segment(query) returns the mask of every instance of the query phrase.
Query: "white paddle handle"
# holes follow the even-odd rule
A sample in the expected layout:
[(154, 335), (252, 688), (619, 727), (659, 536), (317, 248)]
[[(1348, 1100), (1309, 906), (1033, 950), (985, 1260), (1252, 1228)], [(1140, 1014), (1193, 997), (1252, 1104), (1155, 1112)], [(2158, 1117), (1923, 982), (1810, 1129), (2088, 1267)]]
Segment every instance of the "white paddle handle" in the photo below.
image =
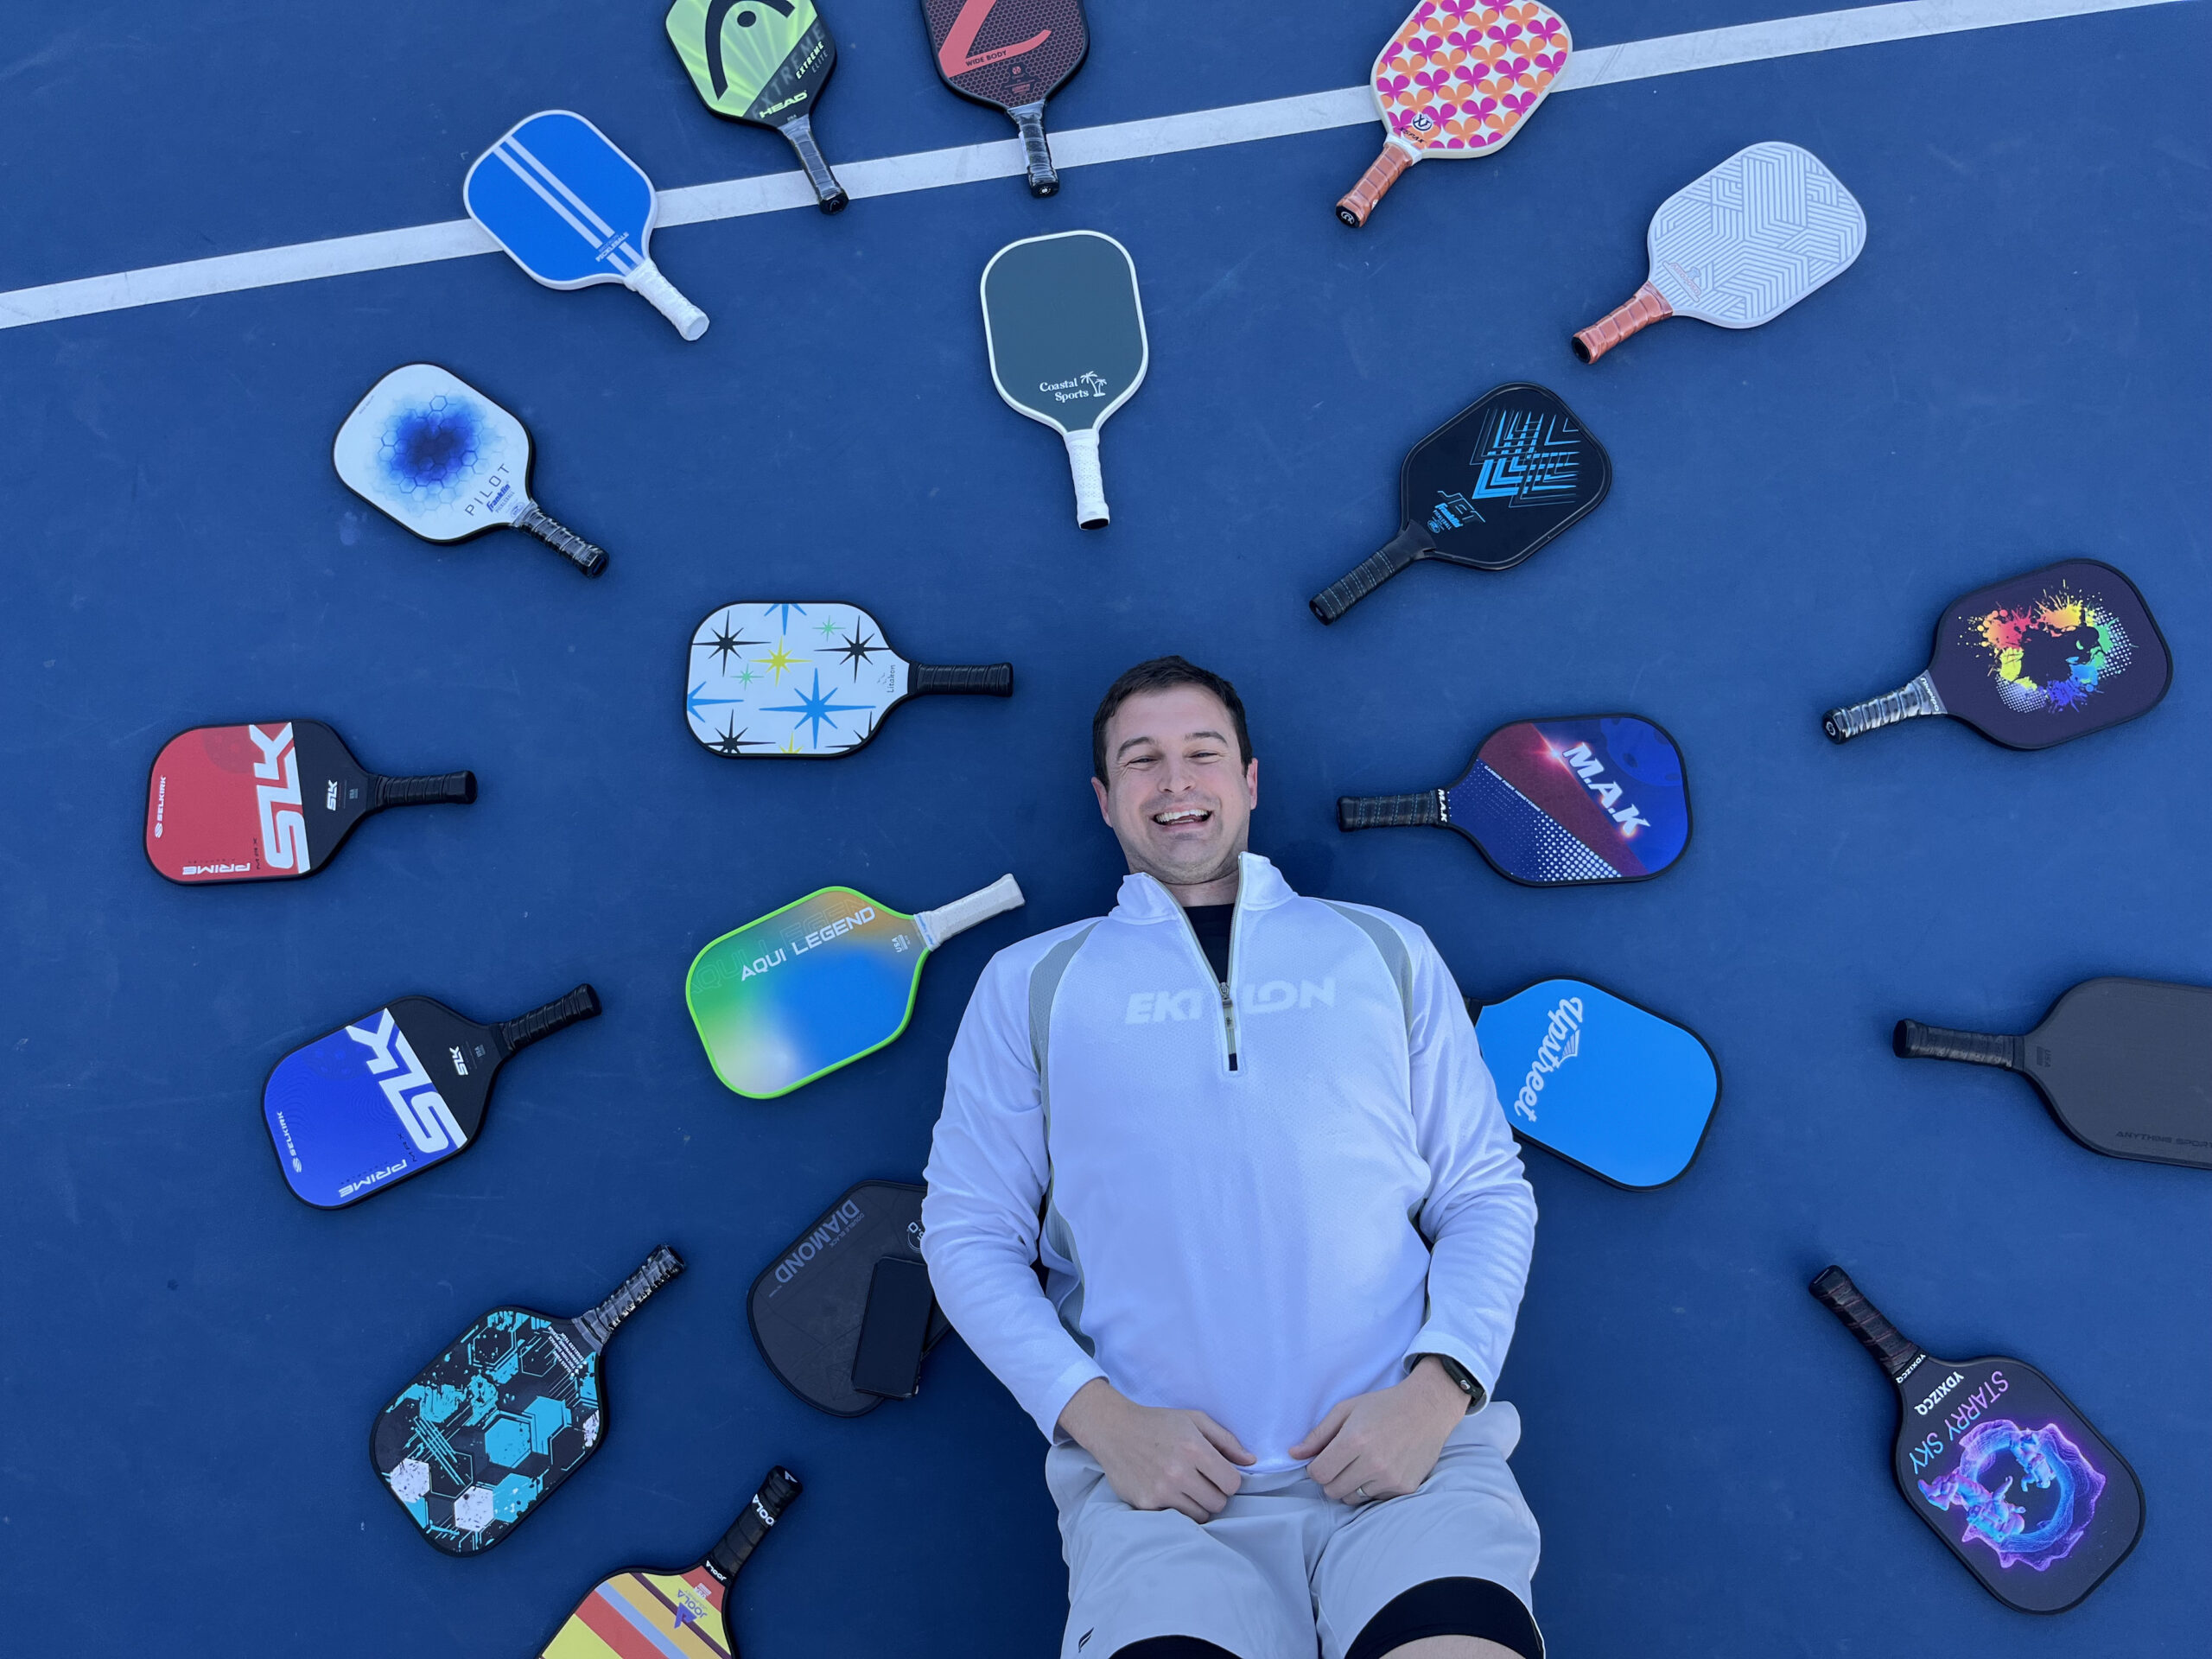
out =
[(914, 918), (927, 949), (934, 950), (945, 940), (994, 916), (1024, 905), (1026, 900), (1014, 876), (1009, 874), (982, 890), (939, 908), (918, 913)]
[(1065, 438), (1072, 473), (1078, 523), (1084, 529), (1105, 527), (1109, 522), (1109, 513), (1104, 494), (1099, 456), (1099, 432), (1094, 428), (1066, 433)]
[(1896, 691), (1857, 704), (1830, 710), (1823, 718), (1823, 730), (1832, 742), (1841, 744), (1856, 736), (1910, 718), (1942, 715), (1948, 713), (1929, 674), (1924, 671), (1905, 686)]
[(710, 321), (705, 314), (686, 299), (662, 273), (653, 261), (647, 257), (624, 278), (625, 285), (643, 296), (675, 326), (686, 341), (696, 341), (707, 331)]

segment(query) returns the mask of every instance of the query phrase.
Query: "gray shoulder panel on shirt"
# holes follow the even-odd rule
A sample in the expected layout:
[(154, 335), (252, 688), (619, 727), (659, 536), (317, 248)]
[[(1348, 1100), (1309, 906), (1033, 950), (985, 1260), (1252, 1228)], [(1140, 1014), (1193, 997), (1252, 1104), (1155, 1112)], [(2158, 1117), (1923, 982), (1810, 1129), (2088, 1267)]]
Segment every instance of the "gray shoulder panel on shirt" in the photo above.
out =
[(1319, 901), (1363, 931), (1377, 950), (1398, 990), (1409, 1034), (1413, 1021), (1412, 969), (1410, 952), (1402, 937), (1385, 921), (1353, 906), (1325, 899)]
[(1094, 922), (1055, 944), (1039, 962), (1030, 975), (1028, 1005), (1030, 1038), (1039, 1082), (1040, 1104), (1044, 1111), (1048, 1141), (1050, 1119), (1048, 1061), (1050, 1015), (1061, 982), (1072, 959), (1098, 924)]

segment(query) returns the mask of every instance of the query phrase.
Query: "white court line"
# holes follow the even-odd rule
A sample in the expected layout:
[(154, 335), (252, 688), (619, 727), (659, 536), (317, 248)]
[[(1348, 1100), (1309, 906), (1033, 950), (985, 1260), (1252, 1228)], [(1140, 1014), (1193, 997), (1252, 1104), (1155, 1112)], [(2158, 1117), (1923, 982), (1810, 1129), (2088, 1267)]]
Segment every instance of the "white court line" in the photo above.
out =
[[(2181, 0), (1902, 0), (1893, 3), (1574, 50), (1554, 90), (1563, 92), (1642, 79), (1851, 47), (2170, 3)], [(498, 252), (498, 245), (471, 219), (463, 219), (147, 268), (0, 293), (0, 328), (347, 274)], [(1057, 164), (1080, 167), (1357, 125), (1376, 119), (1369, 90), (1359, 86), (1058, 133), (1051, 139)], [(1022, 175), (1027, 169), (1019, 138), (839, 164), (836, 170), (850, 197), (876, 197)], [(658, 192), (659, 226), (681, 226), (817, 205), (804, 172), (792, 170)]]

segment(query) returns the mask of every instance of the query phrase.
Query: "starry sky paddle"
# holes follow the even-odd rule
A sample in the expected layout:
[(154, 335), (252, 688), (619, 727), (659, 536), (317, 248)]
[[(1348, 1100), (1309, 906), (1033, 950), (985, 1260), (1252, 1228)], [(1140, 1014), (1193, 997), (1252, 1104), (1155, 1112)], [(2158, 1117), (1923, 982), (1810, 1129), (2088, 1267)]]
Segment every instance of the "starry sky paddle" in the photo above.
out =
[(474, 803), (478, 789), (473, 771), (422, 777), (385, 777), (363, 769), (331, 727), (315, 720), (290, 720), (192, 728), (170, 740), (156, 757), (149, 775), (144, 847), (153, 868), (168, 880), (188, 885), (299, 878), (323, 868), (363, 817), (392, 806)]
[(1655, 724), (1626, 715), (1518, 721), (1489, 734), (1457, 783), (1403, 795), (1338, 799), (1339, 829), (1429, 826), (1452, 829), (1470, 841), (1498, 873), (1525, 886), (1562, 886), (1645, 880), (1673, 866), (1688, 843), (1692, 825), (1681, 755), (1670, 736)]
[(1822, 729), (1836, 744), (1905, 719), (1941, 715), (1961, 720), (1992, 741), (2016, 750), (2040, 749), (2138, 718), (2164, 699), (2173, 673), (2165, 642), (2139, 591), (2122, 572), (2099, 561), (2078, 559), (2059, 563), (1980, 588), (1953, 603), (1936, 624), (1933, 657), (1927, 670), (1895, 692), (1827, 713)]
[(1554, 392), (1539, 385), (1517, 382), (1496, 387), (1418, 442), (1402, 462), (1400, 487), (1401, 529), (1393, 540), (1312, 601), (1308, 606), (1321, 622), (1332, 623), (1380, 584), (1419, 560), (1432, 559), (1493, 573), (1517, 566), (1596, 508), (1610, 489), (1612, 466), (1605, 450)]
[(505, 1063), (521, 1049), (601, 1011), (599, 998), (588, 983), (543, 1007), (505, 1021), (480, 1025), (428, 996), (398, 998), (285, 1055), (273, 1068), (264, 1087), (264, 1120), (281, 1171), (296, 1198), (319, 1208), (341, 1208), (396, 1185), (461, 1153), (476, 1142), (495, 1079)]
[(2021, 1611), (2053, 1614), (2078, 1605), (2119, 1566), (2140, 1538), (2145, 1509), (2139, 1484), (2128, 1463), (2044, 1375), (2021, 1360), (2002, 1357), (1957, 1361), (1937, 1359), (1900, 1334), (1839, 1267), (1829, 1266), (1810, 1282), (1810, 1294), (1838, 1317), (1882, 1367), (1897, 1390), (1900, 1419), (1892, 1452), (1892, 1473), (1903, 1499), (1994, 1597)]
[(565, 1319), (518, 1306), (497, 1307), (472, 1322), (381, 1409), (372, 1428), (371, 1453), (375, 1473), (428, 1542), (447, 1554), (468, 1556), (494, 1547), (591, 1457), (604, 1441), (607, 1408), (601, 1356), (615, 1331), (651, 1295), (684, 1268), (675, 1251), (662, 1246), (597, 1308)]
[(371, 388), (343, 423), (333, 444), (334, 467), (349, 488), (418, 536), (436, 543), (459, 543), (501, 527), (515, 527), (537, 537), (590, 577), (603, 573), (607, 554), (549, 517), (531, 496), (533, 443), (519, 419), (439, 365), (416, 362), (392, 370)]
[(811, 0), (676, 0), (665, 16), (666, 31), (699, 96), (718, 115), (778, 130), (787, 139), (801, 161), (824, 214), (841, 212), (850, 199), (834, 176), (812, 134), (811, 117), (836, 60), (835, 43)]
[(1014, 687), (1011, 664), (936, 666), (908, 663), (890, 649), (880, 625), (868, 613), (849, 604), (823, 601), (734, 601), (711, 611), (695, 632), (687, 657), (684, 714), (693, 737), (713, 753), (736, 757), (831, 757), (850, 753), (873, 741), (887, 713), (912, 696), (944, 694), (1010, 696)]
[(2035, 1030), (2024, 1036), (1976, 1033), (1901, 1020), (1893, 1032), (1893, 1050), (1900, 1058), (1933, 1058), (1993, 1066), (2022, 1075), (2035, 1085), (2059, 1124), (2082, 1145), (2111, 1156), (2212, 1170), (2212, 988), (2112, 976), (2083, 982), (2063, 994)]
[(922, 9), (938, 72), (946, 86), (963, 98), (1001, 110), (1014, 122), (1024, 150), (1029, 191), (1039, 198), (1057, 194), (1060, 185), (1044, 127), (1044, 105), (1079, 68), (1089, 48), (1087, 22), (1081, 0), (923, 0)]

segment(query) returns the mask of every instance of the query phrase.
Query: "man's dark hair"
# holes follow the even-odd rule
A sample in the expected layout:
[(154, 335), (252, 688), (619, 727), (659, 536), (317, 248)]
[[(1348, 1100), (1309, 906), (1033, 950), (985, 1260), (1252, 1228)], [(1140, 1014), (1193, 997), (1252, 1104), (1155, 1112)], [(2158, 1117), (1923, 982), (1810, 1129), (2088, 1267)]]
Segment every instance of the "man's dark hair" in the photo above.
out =
[(1108, 688), (1094, 715), (1092, 733), (1094, 774), (1103, 784), (1108, 780), (1106, 736), (1109, 722), (1122, 703), (1134, 696), (1166, 690), (1182, 685), (1195, 685), (1215, 696), (1230, 712), (1239, 751), (1240, 766), (1248, 766), (1253, 758), (1244, 706), (1232, 683), (1225, 678), (1176, 654), (1149, 659), (1126, 671)]

